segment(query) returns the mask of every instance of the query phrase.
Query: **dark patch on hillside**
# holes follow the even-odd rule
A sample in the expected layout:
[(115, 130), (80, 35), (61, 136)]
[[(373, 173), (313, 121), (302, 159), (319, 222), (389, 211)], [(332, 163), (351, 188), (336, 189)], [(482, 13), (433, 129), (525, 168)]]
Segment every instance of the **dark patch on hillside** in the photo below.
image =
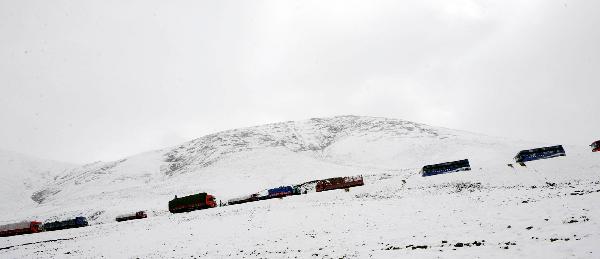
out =
[(45, 189), (36, 192), (32, 194), (31, 199), (35, 202), (39, 204), (43, 203), (46, 198), (50, 196), (52, 196), (60, 192), (60, 190), (52, 189)]

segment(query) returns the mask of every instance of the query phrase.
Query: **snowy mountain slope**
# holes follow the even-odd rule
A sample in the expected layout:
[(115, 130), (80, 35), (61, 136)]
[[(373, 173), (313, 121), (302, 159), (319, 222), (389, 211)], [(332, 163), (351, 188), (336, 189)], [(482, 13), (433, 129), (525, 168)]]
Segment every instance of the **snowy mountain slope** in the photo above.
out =
[[(511, 159), (516, 150), (527, 145), (471, 133), (434, 127), (396, 119), (350, 116), (340, 116), (328, 118), (317, 118), (303, 121), (278, 123), (221, 132), (205, 136), (172, 148), (149, 152), (112, 162), (91, 164), (76, 168), (42, 188), (32, 197), (39, 205), (12, 215), (16, 218), (34, 214), (43, 217), (58, 217), (95, 214), (107, 214), (103, 220), (110, 220), (112, 214), (126, 212), (122, 200), (153, 210), (164, 210), (164, 205), (173, 195), (207, 191), (215, 194), (223, 200), (267, 188), (336, 176), (392, 171), (407, 168), (417, 169), (425, 164), (468, 158), (474, 163), (492, 163), (503, 164)], [(53, 208), (60, 208), (61, 214), (57, 215)]]
[(43, 186), (54, 179), (54, 177), (75, 166), (71, 164), (46, 160), (35, 158), (12, 152), (0, 150), (0, 182), (2, 186), (0, 189), (0, 211), (12, 211), (27, 207), (35, 206), (35, 202), (31, 199), (31, 195)]
[[(90, 217), (93, 227), (0, 239), (0, 257), (162, 257), (203, 257), (324, 258), (357, 257), (395, 258), (402, 257), (558, 257), (594, 258), (600, 251), (595, 245), (599, 239), (600, 157), (585, 146), (565, 146), (568, 156), (528, 163), (527, 167), (506, 167), (519, 150), (548, 144), (509, 140), (392, 119), (348, 116), (278, 123), (212, 134), (172, 148), (149, 152), (113, 162), (92, 164), (73, 169), (46, 185), (39, 204), (0, 215), (0, 219), (13, 220), (34, 216), (43, 220), (83, 215)], [(348, 191), (331, 191), (173, 215), (165, 210), (171, 196), (206, 191), (223, 200), (271, 187), (329, 177), (364, 174), (366, 185)], [(417, 171), (425, 164), (449, 161), (470, 158), (472, 171), (422, 178)], [(149, 209), (150, 219), (120, 223), (112, 222), (118, 213)]]

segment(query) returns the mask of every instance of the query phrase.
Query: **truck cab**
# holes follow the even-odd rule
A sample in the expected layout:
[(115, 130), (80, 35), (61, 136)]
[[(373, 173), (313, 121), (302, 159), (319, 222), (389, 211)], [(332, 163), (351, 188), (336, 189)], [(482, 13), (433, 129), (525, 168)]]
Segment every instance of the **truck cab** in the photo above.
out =
[(592, 148), (592, 152), (600, 152), (600, 140), (594, 142), (589, 146)]

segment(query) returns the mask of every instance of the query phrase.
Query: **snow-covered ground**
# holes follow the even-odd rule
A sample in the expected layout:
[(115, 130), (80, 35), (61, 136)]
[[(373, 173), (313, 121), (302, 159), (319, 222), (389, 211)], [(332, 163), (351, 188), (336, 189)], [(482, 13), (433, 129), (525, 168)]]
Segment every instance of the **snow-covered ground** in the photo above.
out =
[[(568, 156), (532, 162), (526, 167), (511, 168), (506, 165), (519, 150), (551, 144), (509, 140), (392, 119), (348, 116), (279, 123), (212, 134), (172, 148), (149, 152), (110, 163), (97, 163), (73, 168), (30, 192), (39, 201), (12, 211), (0, 210), (0, 221), (7, 223), (24, 219), (50, 220), (87, 215), (92, 225), (84, 228), (0, 238), (0, 257), (13, 258), (35, 257), (178, 258), (260, 257), (265, 258), (400, 258), (476, 257), (487, 258), (541, 257), (550, 258), (597, 258), (600, 254), (600, 202), (600, 154), (591, 153), (586, 145), (565, 147)], [(167, 210), (167, 202), (174, 196), (206, 191), (223, 200), (268, 188), (322, 178), (360, 174), (365, 175), (365, 186), (353, 188), (348, 192), (340, 190), (296, 196), (172, 215)], [(417, 171), (425, 164), (463, 159), (470, 158), (472, 171), (421, 178)], [(113, 218), (118, 214), (146, 209), (150, 213), (147, 219), (116, 223)], [(1, 201), (23, 199), (3, 192)]]

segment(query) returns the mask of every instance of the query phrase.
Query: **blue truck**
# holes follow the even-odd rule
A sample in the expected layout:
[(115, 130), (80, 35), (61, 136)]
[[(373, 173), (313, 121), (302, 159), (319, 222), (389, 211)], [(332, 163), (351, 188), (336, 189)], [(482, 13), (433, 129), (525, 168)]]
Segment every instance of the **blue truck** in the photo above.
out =
[(294, 194), (294, 190), (292, 186), (280, 186), (282, 187), (273, 188), (268, 190), (268, 197), (266, 198), (278, 198), (287, 196), (292, 195)]
[(523, 166), (525, 162), (537, 160), (542, 159), (546, 159), (561, 156), (566, 156), (565, 151), (561, 144), (556, 146), (544, 147), (520, 151), (514, 158), (516, 162)]
[(44, 223), (43, 226), (44, 231), (51, 231), (67, 229), (72, 228), (76, 228), (88, 226), (88, 222), (86, 218), (84, 217), (75, 217), (77, 218), (67, 220)]
[(467, 171), (471, 170), (470, 165), (468, 159), (463, 159), (465, 160), (461, 160), (431, 165), (427, 165), (422, 168), (421, 173), (423, 177), (454, 172), (463, 171)]

